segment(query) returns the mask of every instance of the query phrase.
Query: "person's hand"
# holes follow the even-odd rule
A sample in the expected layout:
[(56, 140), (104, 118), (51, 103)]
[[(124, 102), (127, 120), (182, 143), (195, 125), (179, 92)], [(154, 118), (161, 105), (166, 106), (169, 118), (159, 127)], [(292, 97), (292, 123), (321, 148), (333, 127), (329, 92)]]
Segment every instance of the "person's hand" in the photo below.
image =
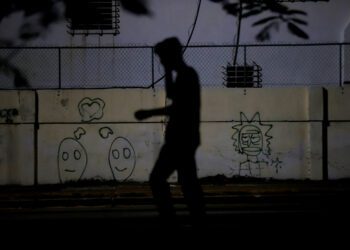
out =
[(136, 119), (139, 120), (143, 120), (149, 117), (149, 112), (145, 110), (139, 110), (134, 113), (136, 114), (134, 114)]

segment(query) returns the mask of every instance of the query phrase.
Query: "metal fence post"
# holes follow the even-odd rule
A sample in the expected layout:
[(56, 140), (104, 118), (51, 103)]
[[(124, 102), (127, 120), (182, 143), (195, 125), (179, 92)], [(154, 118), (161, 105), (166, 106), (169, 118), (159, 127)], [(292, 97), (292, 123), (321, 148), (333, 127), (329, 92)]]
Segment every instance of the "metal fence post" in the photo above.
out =
[(152, 47), (151, 50), (151, 62), (152, 60), (151, 65), (151, 73), (152, 85), (151, 85), (154, 90), (154, 85), (155, 81), (154, 76), (154, 47)]
[(58, 48), (58, 88), (60, 89), (62, 88), (61, 81), (61, 48)]
[(342, 81), (343, 73), (343, 64), (342, 60), (343, 60), (342, 56), (343, 48), (343, 44), (339, 44), (339, 86), (342, 87), (343, 87), (343, 79)]

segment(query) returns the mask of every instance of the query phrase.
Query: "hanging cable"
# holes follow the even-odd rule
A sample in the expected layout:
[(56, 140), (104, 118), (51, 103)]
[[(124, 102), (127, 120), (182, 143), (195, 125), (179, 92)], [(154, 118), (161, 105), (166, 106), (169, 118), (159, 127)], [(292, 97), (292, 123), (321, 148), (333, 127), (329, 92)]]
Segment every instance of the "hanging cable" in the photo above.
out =
[(236, 65), (237, 61), (237, 57), (239, 49), (240, 37), (241, 29), (242, 13), (243, 9), (242, 11), (243, 6), (242, 5), (242, 1), (240, 0), (239, 3), (238, 21), (237, 24), (237, 33), (236, 38), (235, 51), (233, 61), (233, 65)]
[(184, 53), (188, 47), (195, 29), (197, 22), (201, 6), (201, 2), (203, 1), (199, 0), (198, 1), (197, 8), (195, 17), (194, 21), (192, 25), (192, 29), (188, 38), (185, 46), (183, 50), (183, 55)]

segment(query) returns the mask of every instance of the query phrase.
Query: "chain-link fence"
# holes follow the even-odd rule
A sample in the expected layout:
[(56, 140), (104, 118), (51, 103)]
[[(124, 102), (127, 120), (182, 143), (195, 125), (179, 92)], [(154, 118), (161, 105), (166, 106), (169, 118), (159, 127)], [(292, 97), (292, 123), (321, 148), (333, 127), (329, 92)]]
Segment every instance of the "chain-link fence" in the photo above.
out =
[[(0, 48), (0, 89), (14, 89), (18, 88), (41, 89), (96, 88), (148, 88), (154, 85), (163, 86), (163, 69), (151, 45), (142, 47), (52, 47), (40, 48), (36, 47), (14, 48)], [(262, 87), (285, 86), (307, 86), (316, 85), (320, 86), (331, 85), (341, 86), (345, 83), (350, 82), (350, 44), (338, 44), (248, 45), (242, 45), (237, 49), (233, 46), (190, 46), (186, 48), (184, 55), (186, 62), (196, 70), (199, 76), (203, 87), (225, 87), (225, 68), (229, 65), (260, 65), (262, 75), (261, 80)]]

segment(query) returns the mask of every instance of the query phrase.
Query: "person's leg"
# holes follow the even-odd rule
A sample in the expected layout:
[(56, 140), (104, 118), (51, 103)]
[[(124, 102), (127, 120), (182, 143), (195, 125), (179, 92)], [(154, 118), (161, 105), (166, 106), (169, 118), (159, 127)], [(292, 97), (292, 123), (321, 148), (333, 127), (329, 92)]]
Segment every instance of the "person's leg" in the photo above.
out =
[(197, 175), (197, 168), (194, 154), (189, 153), (184, 155), (183, 162), (178, 169), (179, 181), (182, 187), (183, 194), (189, 209), (191, 217), (194, 223), (201, 223), (204, 218), (205, 214), (205, 205), (202, 188)]
[(175, 220), (175, 212), (171, 195), (170, 186), (167, 180), (172, 173), (173, 173), (174, 169), (171, 159), (171, 154), (170, 150), (167, 146), (163, 146), (160, 153), (156, 163), (150, 175), (150, 184), (156, 206), (157, 206), (160, 216), (163, 221), (167, 221), (169, 222)]

